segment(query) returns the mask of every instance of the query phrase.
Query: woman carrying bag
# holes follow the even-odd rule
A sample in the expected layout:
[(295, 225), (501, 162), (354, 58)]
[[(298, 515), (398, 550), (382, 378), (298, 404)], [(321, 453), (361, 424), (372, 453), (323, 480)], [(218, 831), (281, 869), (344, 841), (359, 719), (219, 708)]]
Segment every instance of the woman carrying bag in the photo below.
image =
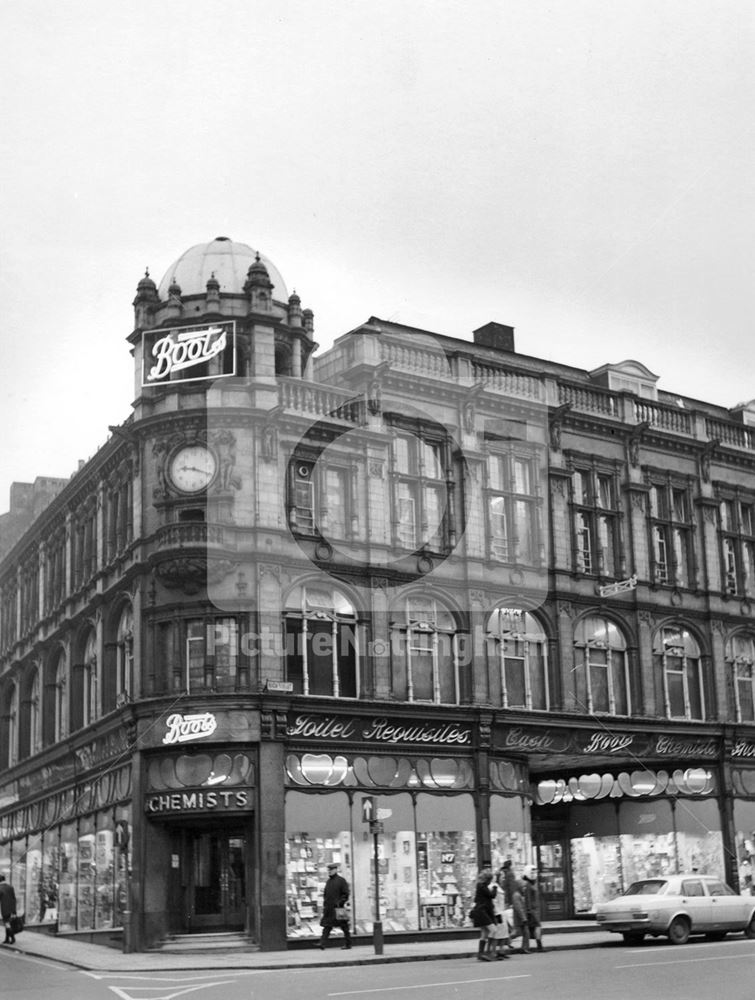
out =
[(487, 866), (480, 871), (476, 886), (473, 908), (471, 912), (474, 925), (479, 928), (480, 934), (477, 959), (481, 961), (493, 961), (496, 942), (495, 935), (495, 917), (493, 902), (496, 886), (492, 884), (493, 878), (491, 868)]

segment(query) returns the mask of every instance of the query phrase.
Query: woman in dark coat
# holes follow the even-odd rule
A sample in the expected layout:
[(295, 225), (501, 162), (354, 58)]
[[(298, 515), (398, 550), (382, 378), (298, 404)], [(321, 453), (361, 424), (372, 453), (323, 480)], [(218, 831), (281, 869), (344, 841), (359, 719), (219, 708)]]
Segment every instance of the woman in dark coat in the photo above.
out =
[(523, 876), (525, 885), (524, 897), (528, 928), (531, 938), (535, 939), (538, 951), (543, 951), (541, 919), (541, 903), (536, 870), (532, 868)]
[(493, 897), (497, 887), (493, 883), (493, 878), (491, 868), (487, 867), (482, 869), (478, 877), (474, 898), (475, 926), (479, 927), (480, 933), (477, 959), (483, 961), (493, 961), (495, 956), (491, 953), (495, 948), (495, 915), (493, 903)]
[(10, 918), (16, 915), (16, 901), (15, 892), (12, 886), (6, 882), (5, 876), (0, 875), (0, 916), (5, 926), (6, 934), (4, 943), (13, 944), (15, 941), (15, 937), (11, 931)]
[(520, 953), (525, 954), (530, 953), (529, 925), (528, 923), (525, 896), (525, 883), (517, 880), (514, 884), (512, 897), (513, 919), (515, 933), (514, 936), (521, 934), (522, 939)]
[(338, 864), (332, 862), (328, 867), (328, 880), (325, 885), (323, 896), (323, 914), (319, 924), (323, 927), (322, 934), (318, 947), (323, 950), (333, 927), (338, 927), (343, 931), (345, 942), (343, 948), (350, 949), (351, 943), (349, 921), (336, 918), (336, 908), (345, 906), (349, 899), (350, 893), (349, 883), (338, 873)]

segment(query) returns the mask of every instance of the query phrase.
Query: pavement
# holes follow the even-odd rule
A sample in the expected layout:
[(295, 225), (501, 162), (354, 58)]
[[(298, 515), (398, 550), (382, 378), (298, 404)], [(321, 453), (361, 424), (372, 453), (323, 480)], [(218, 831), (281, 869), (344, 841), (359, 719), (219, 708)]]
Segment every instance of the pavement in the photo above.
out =
[[(373, 943), (357, 943), (349, 950), (341, 949), (340, 938), (332, 937), (327, 949), (322, 951), (316, 946), (277, 951), (260, 951), (251, 946), (244, 948), (186, 951), (179, 954), (153, 951), (126, 954), (113, 948), (79, 940), (74, 937), (44, 933), (26, 929), (17, 935), (14, 945), (0, 945), (0, 951), (8, 951), (58, 962), (89, 971), (128, 972), (164, 972), (180, 970), (227, 969), (263, 970), (374, 964), (379, 963), (469, 958), (477, 954), (477, 938), (446, 938), (439, 940), (394, 941), (385, 938), (382, 954), (376, 954)], [(592, 923), (554, 922), (543, 925), (543, 944), (546, 951), (570, 950), (604, 946), (621, 942), (620, 936), (598, 929)], [(537, 961), (540, 953), (533, 951), (530, 955), (510, 954), (515, 963)]]

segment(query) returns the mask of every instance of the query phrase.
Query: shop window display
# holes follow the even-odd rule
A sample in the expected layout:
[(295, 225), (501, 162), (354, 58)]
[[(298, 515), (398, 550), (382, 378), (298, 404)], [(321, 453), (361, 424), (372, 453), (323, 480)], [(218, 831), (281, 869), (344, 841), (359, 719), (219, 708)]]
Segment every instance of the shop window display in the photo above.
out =
[(671, 802), (667, 800), (655, 800), (646, 802), (621, 801), (619, 811), (620, 841), (624, 887), (637, 880), (666, 875), (677, 871), (677, 856)]
[(81, 819), (78, 841), (78, 856), (77, 929), (82, 930), (87, 930), (94, 927), (95, 879), (96, 873), (94, 820), (92, 816)]
[(43, 837), (41, 903), (40, 923), (48, 923), (56, 921), (58, 916), (57, 904), (58, 896), (59, 846), (59, 828), (53, 828), (45, 831)]
[(331, 792), (326, 797), (288, 791), (286, 798), (286, 852), (288, 935), (292, 937), (304, 937), (319, 936), (321, 932), (322, 895), (327, 876), (327, 864), (337, 861), (341, 867), (340, 873), (351, 885), (354, 897), (349, 805), (347, 795), (342, 792)]
[(59, 897), (58, 904), (58, 927), (60, 932), (76, 930), (77, 922), (77, 883), (78, 861), (78, 842), (76, 822), (66, 824), (61, 828), (60, 851)]
[(467, 914), (473, 901), (478, 865), (474, 800), (471, 795), (436, 796), (420, 793), (416, 797), (417, 863), (420, 903), (421, 929), (440, 926), (460, 927), (468, 923)]
[(11, 846), (12, 868), (10, 880), (14, 886), (18, 913), (26, 913), (27, 905), (26, 881), (27, 875), (27, 857), (26, 853), (27, 843), (25, 837), (13, 841)]
[(739, 886), (740, 892), (749, 892), (755, 895), (755, 802), (735, 799), (734, 804), (734, 817)]
[(28, 836), (26, 855), (26, 898), (25, 919), (27, 923), (39, 923), (41, 919), (42, 871), (42, 839), (40, 834)]
[(676, 800), (674, 814), (679, 870), (683, 872), (698, 871), (703, 874), (712, 875), (725, 878), (723, 842), (718, 804), (712, 799), (704, 800)]
[(569, 834), (571, 845), (572, 879), (574, 908), (575, 914), (594, 913), (598, 905), (619, 895), (622, 889), (621, 854), (617, 810), (612, 802), (582, 807), (574, 804), (570, 811)]
[(494, 871), (499, 870), (505, 860), (511, 860), (515, 872), (521, 872), (530, 861), (532, 857), (531, 837), (527, 829), (527, 821), (522, 799), (518, 797), (490, 795), (490, 825), (491, 859)]
[(101, 929), (113, 928), (113, 905), (114, 853), (112, 819), (112, 810), (97, 814), (97, 827), (95, 845), (95, 861), (96, 883), (95, 906), (95, 929)]

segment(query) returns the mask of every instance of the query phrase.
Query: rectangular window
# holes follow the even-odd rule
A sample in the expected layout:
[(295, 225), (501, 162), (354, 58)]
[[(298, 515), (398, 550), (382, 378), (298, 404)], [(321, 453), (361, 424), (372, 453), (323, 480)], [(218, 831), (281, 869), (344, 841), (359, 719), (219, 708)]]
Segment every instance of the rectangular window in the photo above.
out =
[(652, 485), (649, 495), (650, 521), (650, 531), (655, 583), (685, 587), (693, 586), (693, 534), (690, 513), (690, 497), (688, 488), (667, 484)]
[(609, 577), (615, 577), (619, 574), (618, 543), (619, 513), (616, 500), (615, 478), (612, 474), (587, 470), (576, 470), (572, 478), (572, 499), (575, 510), (575, 552), (577, 572), (596, 574)]
[(489, 551), (491, 558), (531, 565), (535, 563), (538, 550), (537, 527), (537, 499), (533, 461), (529, 456), (490, 454), (488, 460), (487, 502)]
[(449, 516), (449, 490), (446, 482), (447, 474), (445, 454), (446, 442), (400, 433), (393, 438), (393, 472), (396, 478), (393, 496), (395, 542), (398, 546), (413, 550), (425, 546), (434, 551), (444, 551), (447, 547), (452, 527)]
[(327, 533), (330, 538), (346, 538), (346, 505), (347, 483), (345, 470), (334, 468), (327, 468), (325, 477), (326, 482)]
[(751, 596), (755, 585), (755, 539), (753, 517), (754, 505), (750, 502), (724, 498), (719, 503), (719, 518), (722, 571), (722, 585), (724, 592), (732, 595)]
[(235, 690), (238, 665), (239, 637), (237, 620), (232, 618), (220, 618), (212, 620), (197, 619), (186, 622), (186, 662), (185, 689), (192, 693), (210, 690), (225, 691)]
[(314, 487), (312, 475), (313, 471), (312, 466), (305, 463), (297, 463), (295, 471), (294, 484), (294, 509), (295, 525), (298, 530), (307, 531), (313, 530), (315, 521)]

